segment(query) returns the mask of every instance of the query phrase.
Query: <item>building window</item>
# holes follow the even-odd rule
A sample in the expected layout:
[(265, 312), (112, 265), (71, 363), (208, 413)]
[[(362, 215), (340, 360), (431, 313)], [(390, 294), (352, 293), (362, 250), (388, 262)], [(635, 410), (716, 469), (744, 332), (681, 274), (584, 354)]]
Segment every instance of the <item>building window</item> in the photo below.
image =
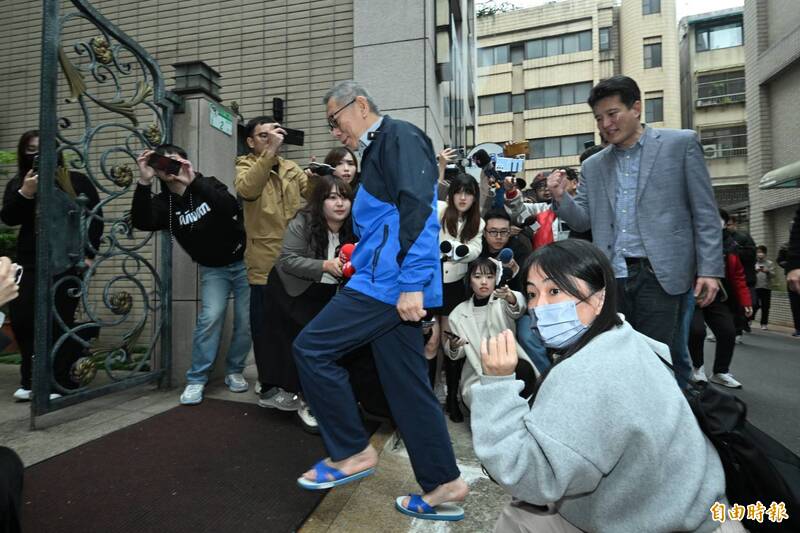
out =
[(660, 0), (642, 0), (642, 14), (645, 15), (653, 14), (657, 14), (661, 12), (661, 4)]
[(607, 51), (611, 49), (611, 28), (608, 27), (604, 28), (600, 28), (599, 33), (599, 51)]
[(661, 43), (644, 44), (644, 69), (654, 68), (658, 68), (662, 66), (662, 62)]
[(742, 157), (747, 155), (747, 134), (745, 125), (718, 128), (708, 128), (700, 131), (700, 139), (706, 159), (713, 159), (731, 157)]
[(591, 31), (584, 31), (575, 33), (552, 37), (527, 41), (525, 44), (525, 59), (532, 59), (590, 50), (592, 49), (592, 35)]
[(594, 135), (590, 133), (574, 135), (529, 140), (529, 158), (533, 159), (579, 155), (583, 150), (584, 143), (587, 141), (594, 141)]
[(645, 122), (649, 124), (657, 122), (663, 122), (663, 99), (662, 95), (657, 97), (646, 97), (645, 104)]
[(705, 25), (698, 25), (695, 31), (696, 41), (696, 51), (700, 52), (731, 47), (743, 46), (743, 34), (742, 19), (733, 21), (723, 21)]
[(582, 82), (584, 83), (573, 84), (530, 90), (526, 91), (525, 98), (525, 105), (526, 109), (535, 109), (575, 104), (584, 103), (588, 100), (589, 94), (592, 87), (592, 82)]
[(511, 45), (510, 50), (511, 62), (515, 65), (522, 64), (525, 57), (524, 50), (524, 43), (516, 43)]
[(505, 93), (506, 94), (501, 94), (489, 96), (484, 96), (479, 98), (479, 115), (485, 115), (511, 112), (511, 94)]
[(697, 78), (697, 98), (696, 107), (702, 107), (720, 105), (745, 101), (745, 82), (744, 71), (738, 70), (729, 72), (699, 75)]
[(518, 94), (516, 95), (512, 95), (512, 111), (516, 113), (519, 112), (523, 112), (525, 108), (525, 94)]
[(487, 66), (506, 63), (510, 62), (510, 56), (509, 45), (498, 46), (478, 49), (478, 59), (479, 67)]

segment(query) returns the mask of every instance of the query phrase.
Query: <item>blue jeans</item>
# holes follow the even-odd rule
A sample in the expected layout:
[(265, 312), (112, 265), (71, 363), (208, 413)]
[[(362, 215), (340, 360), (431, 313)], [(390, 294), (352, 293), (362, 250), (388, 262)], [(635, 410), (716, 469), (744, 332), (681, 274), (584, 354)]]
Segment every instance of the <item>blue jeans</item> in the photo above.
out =
[(517, 339), (520, 344), (535, 366), (537, 370), (541, 373), (545, 372), (552, 364), (547, 355), (546, 348), (538, 333), (531, 330), (531, 319), (529, 314), (527, 312), (517, 320)]
[(251, 345), (249, 314), (249, 305), (250, 291), (244, 261), (239, 261), (223, 267), (210, 267), (200, 266), (201, 307), (193, 337), (192, 364), (186, 375), (187, 384), (205, 384), (208, 380), (208, 373), (216, 358), (228, 303), (228, 298), (232, 291), (234, 298), (234, 327), (231, 341), (226, 358), (226, 374), (242, 373)]

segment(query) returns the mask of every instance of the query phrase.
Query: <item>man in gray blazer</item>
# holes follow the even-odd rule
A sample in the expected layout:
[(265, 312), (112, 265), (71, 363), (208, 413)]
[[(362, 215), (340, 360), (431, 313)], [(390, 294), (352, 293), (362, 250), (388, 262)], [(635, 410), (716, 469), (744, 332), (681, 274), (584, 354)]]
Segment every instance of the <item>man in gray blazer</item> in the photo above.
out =
[(565, 194), (566, 174), (560, 170), (547, 177), (557, 213), (574, 231), (592, 230), (594, 243), (611, 259), (617, 280), (619, 308), (636, 330), (670, 346), (674, 365), (678, 373), (688, 378), (691, 372), (690, 362), (684, 356), (685, 335), (682, 329), (682, 316), (692, 311), (692, 294), (702, 308), (712, 302), (718, 290), (718, 278), (724, 277), (720, 219), (710, 179), (696, 133), (690, 130), (656, 129), (641, 124), (641, 92), (633, 79), (623, 76), (614, 76), (597, 84), (592, 90), (588, 102), (593, 111), (601, 135), (609, 141), (609, 146), (583, 163), (581, 180), (576, 197)]

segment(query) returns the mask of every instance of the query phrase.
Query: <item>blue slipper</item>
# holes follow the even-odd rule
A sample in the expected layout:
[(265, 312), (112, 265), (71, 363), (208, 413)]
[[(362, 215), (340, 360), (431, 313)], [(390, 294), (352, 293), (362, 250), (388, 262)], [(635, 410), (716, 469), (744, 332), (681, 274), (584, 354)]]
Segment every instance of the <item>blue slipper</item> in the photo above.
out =
[(321, 460), (313, 466), (317, 478), (312, 481), (301, 476), (297, 481), (298, 485), (303, 488), (309, 490), (323, 490), (346, 484), (351, 482), (368, 476), (374, 473), (375, 468), (369, 468), (360, 472), (350, 475), (349, 476), (325, 463), (325, 460)]
[(425, 502), (420, 495), (413, 494), (409, 494), (410, 498), (408, 503), (408, 507), (403, 506), (403, 501), (404, 497), (398, 497), (395, 502), (397, 510), (406, 515), (416, 518), (427, 520), (458, 521), (464, 519), (464, 511), (460, 506), (450, 503), (443, 503), (438, 505), (434, 508)]

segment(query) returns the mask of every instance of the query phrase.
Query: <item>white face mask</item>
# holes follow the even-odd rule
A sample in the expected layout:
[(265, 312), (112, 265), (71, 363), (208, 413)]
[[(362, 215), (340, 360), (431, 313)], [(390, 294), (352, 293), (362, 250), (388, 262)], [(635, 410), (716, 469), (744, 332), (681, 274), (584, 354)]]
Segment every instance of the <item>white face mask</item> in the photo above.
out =
[(570, 300), (551, 304), (541, 305), (528, 310), (531, 317), (531, 327), (537, 329), (545, 345), (550, 348), (563, 349), (577, 342), (590, 327), (582, 323), (577, 314), (577, 304), (584, 303), (584, 299), (577, 301)]

